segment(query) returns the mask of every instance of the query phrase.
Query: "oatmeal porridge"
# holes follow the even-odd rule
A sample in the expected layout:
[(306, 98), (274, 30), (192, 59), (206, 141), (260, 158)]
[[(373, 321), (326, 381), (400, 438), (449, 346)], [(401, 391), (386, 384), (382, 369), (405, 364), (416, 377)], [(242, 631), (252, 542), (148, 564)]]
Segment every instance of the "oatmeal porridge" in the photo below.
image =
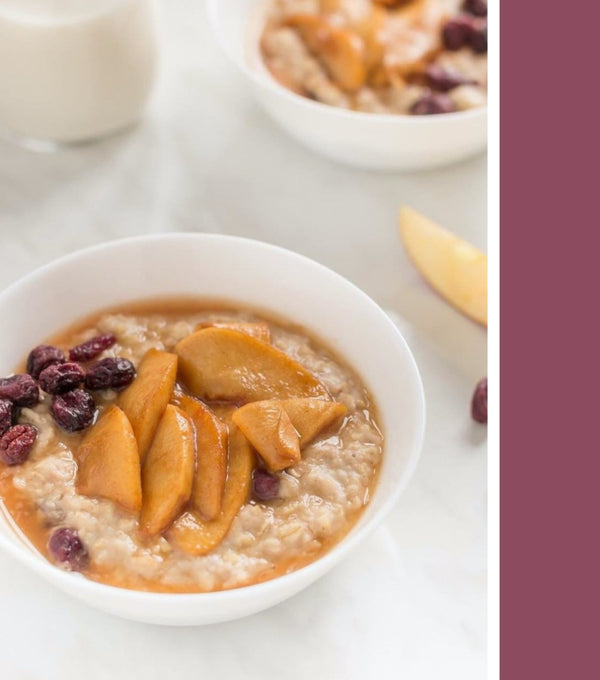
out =
[(261, 49), (265, 65), (279, 83), (298, 94), (332, 106), (364, 112), (421, 115), (446, 113), (484, 106), (487, 100), (487, 0), (272, 0), (261, 40)]
[(0, 493), (5, 509), (23, 535), (53, 563), (98, 581), (127, 588), (167, 592), (200, 592), (240, 587), (284, 574), (316, 560), (350, 530), (369, 501), (383, 454), (383, 438), (378, 428), (375, 407), (359, 378), (328, 349), (296, 327), (247, 312), (190, 301), (142, 303), (97, 314), (33, 349), (17, 374), (0, 380)]

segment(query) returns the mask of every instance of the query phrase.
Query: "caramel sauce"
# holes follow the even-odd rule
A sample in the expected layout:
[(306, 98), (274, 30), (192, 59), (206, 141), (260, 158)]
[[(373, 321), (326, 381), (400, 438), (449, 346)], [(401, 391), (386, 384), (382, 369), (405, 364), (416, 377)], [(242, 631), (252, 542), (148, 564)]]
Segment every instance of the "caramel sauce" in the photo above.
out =
[[(150, 317), (155, 316), (168, 324), (197, 314), (240, 315), (240, 309), (221, 300), (207, 301), (189, 297), (178, 297), (136, 302), (100, 310), (41, 341), (67, 350), (80, 342), (82, 333), (96, 327), (97, 322), (107, 314)], [(43, 513), (25, 491), (13, 484), (13, 478), (20, 468), (6, 466), (0, 462), (0, 510), (19, 537), (29, 548), (37, 550), (52, 562), (47, 545), (49, 536), (54, 526), (50, 525)], [(286, 559), (279, 559), (278, 563), (243, 582), (236, 583), (232, 589), (263, 582), (302, 568), (325, 554), (347, 534), (360, 518), (377, 482), (381, 462), (375, 468), (361, 509), (346, 515), (347, 519), (342, 531), (326, 538), (319, 538), (320, 547)], [(171, 585), (156, 579), (148, 579), (136, 573), (119, 571), (94, 564), (92, 560), (83, 575), (91, 579), (105, 584), (134, 590), (169, 593), (184, 593), (203, 592), (196, 583)], [(353, 373), (344, 362), (300, 326), (273, 317), (256, 310), (244, 309), (247, 320), (267, 322), (271, 330), (282, 329), (306, 336), (313, 345), (347, 371)], [(69, 434), (54, 426), (59, 441), (75, 453), (86, 431)], [(218, 402), (206, 402), (220, 418), (238, 404)], [(103, 398), (100, 393), (95, 393), (95, 399), (100, 413), (116, 400)], [(369, 396), (368, 411), (372, 424), (377, 422), (376, 407)], [(138, 545), (143, 545), (145, 539), (136, 531), (131, 535)], [(14, 371), (25, 372), (25, 358)], [(178, 382), (174, 391), (186, 392), (184, 385)], [(321, 438), (337, 436), (336, 432), (325, 432)], [(247, 498), (246, 504), (257, 504), (254, 500)], [(226, 590), (225, 585), (213, 590)], [(343, 429), (343, 424), (336, 429)]]

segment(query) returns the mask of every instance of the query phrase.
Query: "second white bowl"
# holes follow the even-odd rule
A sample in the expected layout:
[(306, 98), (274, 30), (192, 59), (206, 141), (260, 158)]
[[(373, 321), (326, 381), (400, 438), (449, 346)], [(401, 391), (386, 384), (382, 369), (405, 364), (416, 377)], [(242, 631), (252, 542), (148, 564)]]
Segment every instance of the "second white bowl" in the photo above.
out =
[(339, 162), (365, 169), (380, 170), (412, 170), (430, 168), (455, 162), (484, 150), (487, 142), (487, 107), (460, 112), (423, 117), (355, 112), (322, 104), (296, 94), (279, 85), (264, 67), (259, 48), (259, 38), (264, 24), (265, 0), (238, 0), (231, 2), (220, 0), (207, 0), (210, 22), (215, 35), (225, 52), (248, 80), (257, 99), (276, 122), (296, 139), (313, 150)]

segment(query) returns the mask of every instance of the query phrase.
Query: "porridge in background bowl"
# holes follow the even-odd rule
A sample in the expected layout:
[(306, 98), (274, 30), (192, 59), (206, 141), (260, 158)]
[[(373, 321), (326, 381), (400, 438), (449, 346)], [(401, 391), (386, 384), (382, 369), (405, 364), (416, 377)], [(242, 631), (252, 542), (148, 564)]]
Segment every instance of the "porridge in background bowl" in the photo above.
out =
[(82, 572), (91, 579), (126, 588), (164, 592), (205, 592), (239, 587), (271, 579), (315, 561), (349, 532), (370, 500), (383, 454), (383, 438), (378, 428), (376, 408), (357, 375), (325, 347), (298, 328), (241, 310), (211, 307), (196, 301), (174, 300), (128, 306), (94, 315), (33, 350), (19, 373), (0, 382), (0, 496), (17, 526), (41, 553), (63, 568)]
[(272, 0), (261, 40), (261, 50), (265, 64), (279, 83), (298, 94), (335, 107), (371, 113), (424, 115), (447, 113), (485, 106), (487, 99), (487, 0)]

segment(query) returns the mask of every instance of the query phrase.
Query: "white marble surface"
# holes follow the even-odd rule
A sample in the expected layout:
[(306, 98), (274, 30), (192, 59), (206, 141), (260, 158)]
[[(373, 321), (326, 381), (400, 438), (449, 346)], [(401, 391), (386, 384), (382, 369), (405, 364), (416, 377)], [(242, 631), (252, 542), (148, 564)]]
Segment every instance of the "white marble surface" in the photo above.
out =
[(395, 215), (402, 201), (420, 209), (484, 248), (486, 165), (484, 156), (440, 171), (401, 176), (364, 173), (340, 167), (312, 155), (276, 130), (248, 96), (240, 79), (223, 60), (206, 27), (202, 3), (172, 0), (164, 6), (163, 70), (152, 104), (142, 125), (130, 133), (97, 145), (45, 157), (0, 144), (0, 287), (55, 257), (88, 245), (124, 236), (163, 231), (211, 231), (248, 236), (279, 244), (315, 258), (353, 280), (384, 307), (395, 312), (420, 365), (428, 402), (428, 427), (422, 461), (414, 479), (383, 527), (341, 566), (304, 593), (279, 606), (248, 619), (206, 628), (168, 629), (125, 622), (93, 611), (71, 600), (0, 554), (0, 675), (8, 680), (45, 680), (201, 677), (257, 679), (279, 675), (288, 678), (408, 678), (412, 680), (475, 680), (485, 675), (486, 533), (486, 430), (470, 421), (468, 409), (473, 384), (486, 372), (486, 333), (444, 304), (420, 279), (405, 256), (396, 234)]

